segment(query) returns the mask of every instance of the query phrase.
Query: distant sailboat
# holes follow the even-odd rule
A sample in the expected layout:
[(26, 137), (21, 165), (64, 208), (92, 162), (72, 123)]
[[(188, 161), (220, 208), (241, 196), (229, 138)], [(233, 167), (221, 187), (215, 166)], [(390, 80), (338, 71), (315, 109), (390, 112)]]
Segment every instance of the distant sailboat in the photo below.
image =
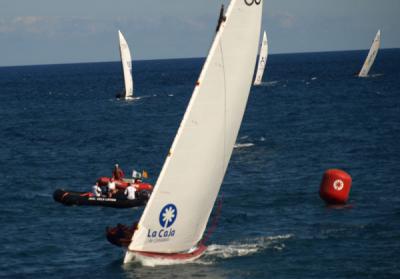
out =
[(125, 90), (122, 96), (116, 96), (127, 99), (132, 99), (133, 95), (133, 88), (132, 67), (132, 63), (131, 54), (127, 43), (123, 35), (120, 31), (118, 31), (119, 37), (119, 44), (121, 60), (124, 78)]
[(266, 32), (264, 31), (263, 35), (263, 39), (262, 42), (259, 56), (258, 67), (254, 82), (254, 85), (260, 85), (262, 81), (262, 79), (266, 65), (268, 56), (268, 41)]
[(358, 76), (361, 77), (367, 77), (370, 70), (374, 62), (377, 55), (378, 51), (380, 47), (380, 38), (381, 34), (380, 30), (378, 30), (367, 57), (360, 72)]
[(252, 81), (252, 70), (255, 66), (261, 24), (263, 0), (232, 0), (215, 36), (214, 40), (175, 138), (158, 179), (154, 190), (129, 243), (124, 260), (125, 263), (134, 260), (162, 260), (182, 262), (191, 261), (201, 256), (206, 249), (202, 238), (226, 171), (243, 117)]

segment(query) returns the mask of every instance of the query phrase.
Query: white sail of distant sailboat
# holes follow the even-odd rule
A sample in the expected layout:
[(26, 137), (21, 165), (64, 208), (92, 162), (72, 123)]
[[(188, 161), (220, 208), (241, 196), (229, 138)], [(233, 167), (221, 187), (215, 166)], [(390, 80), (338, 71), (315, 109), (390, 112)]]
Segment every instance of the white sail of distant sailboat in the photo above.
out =
[(258, 67), (255, 78), (254, 83), (254, 85), (260, 85), (262, 81), (262, 79), (266, 65), (268, 56), (268, 41), (266, 32), (264, 30), (263, 37), (263, 38), (260, 51), (258, 63)]
[(370, 70), (374, 62), (377, 55), (378, 51), (380, 47), (380, 37), (381, 33), (379, 29), (374, 40), (370, 49), (367, 57), (359, 74), (359, 77), (367, 77)]
[(255, 66), (261, 23), (263, 0), (232, 0), (216, 34), (207, 58), (180, 126), (157, 181), (155, 188), (143, 213), (125, 256), (124, 262), (128, 262), (145, 254), (157, 254), (192, 253), (201, 240), (227, 168), (242, 120), (252, 82), (253, 70)]
[(127, 43), (121, 31), (118, 31), (119, 37), (119, 41), (120, 53), (123, 71), (124, 81), (125, 86), (124, 99), (128, 99), (132, 98), (133, 94), (133, 88), (132, 67), (132, 63), (131, 54)]

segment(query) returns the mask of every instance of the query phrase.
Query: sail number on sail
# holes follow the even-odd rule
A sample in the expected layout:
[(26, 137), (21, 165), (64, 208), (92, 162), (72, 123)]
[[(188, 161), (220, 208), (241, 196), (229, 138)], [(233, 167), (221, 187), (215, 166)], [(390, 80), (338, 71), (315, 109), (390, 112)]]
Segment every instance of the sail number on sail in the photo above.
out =
[(250, 6), (254, 4), (254, 2), (257, 6), (258, 5), (260, 4), (262, 0), (245, 0), (243, 1), (247, 4), (246, 5)]

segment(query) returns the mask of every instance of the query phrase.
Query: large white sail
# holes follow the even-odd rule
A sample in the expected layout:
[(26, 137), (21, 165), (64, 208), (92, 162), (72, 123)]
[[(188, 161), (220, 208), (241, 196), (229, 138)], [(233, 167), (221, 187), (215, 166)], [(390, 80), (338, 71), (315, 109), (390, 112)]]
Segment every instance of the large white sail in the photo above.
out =
[(132, 67), (132, 63), (131, 54), (127, 43), (124, 37), (120, 31), (118, 31), (119, 37), (119, 41), (120, 53), (123, 71), (124, 76), (125, 90), (125, 99), (132, 98), (133, 94), (133, 88)]
[(260, 51), (258, 63), (258, 67), (255, 78), (254, 83), (254, 85), (260, 85), (262, 81), (262, 79), (266, 65), (268, 56), (268, 41), (266, 32), (264, 30), (263, 38)]
[(252, 81), (253, 70), (255, 66), (261, 23), (263, 0), (232, 0), (226, 14), (216, 35), (184, 116), (150, 199), (139, 222), (138, 228), (133, 236), (124, 261), (129, 261), (136, 252), (177, 253), (187, 251), (193, 247), (201, 240), (227, 168), (242, 120)]
[(359, 77), (367, 77), (370, 70), (374, 62), (377, 55), (378, 51), (380, 47), (380, 37), (381, 33), (379, 29), (374, 40), (370, 49), (367, 57), (359, 74)]

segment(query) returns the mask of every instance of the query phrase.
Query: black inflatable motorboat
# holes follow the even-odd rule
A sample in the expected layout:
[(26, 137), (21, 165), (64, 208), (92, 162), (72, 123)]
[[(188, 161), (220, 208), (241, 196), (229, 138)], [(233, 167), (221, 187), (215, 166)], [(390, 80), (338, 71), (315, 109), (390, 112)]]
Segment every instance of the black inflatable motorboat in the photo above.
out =
[(110, 198), (106, 197), (98, 197), (94, 196), (91, 192), (81, 192), (67, 191), (63, 189), (57, 189), (53, 194), (54, 200), (68, 206), (74, 205), (95, 206), (101, 206), (119, 208), (129, 208), (143, 206), (146, 204), (150, 196), (150, 192), (145, 190), (137, 192), (137, 197), (133, 200), (128, 200), (122, 195)]

